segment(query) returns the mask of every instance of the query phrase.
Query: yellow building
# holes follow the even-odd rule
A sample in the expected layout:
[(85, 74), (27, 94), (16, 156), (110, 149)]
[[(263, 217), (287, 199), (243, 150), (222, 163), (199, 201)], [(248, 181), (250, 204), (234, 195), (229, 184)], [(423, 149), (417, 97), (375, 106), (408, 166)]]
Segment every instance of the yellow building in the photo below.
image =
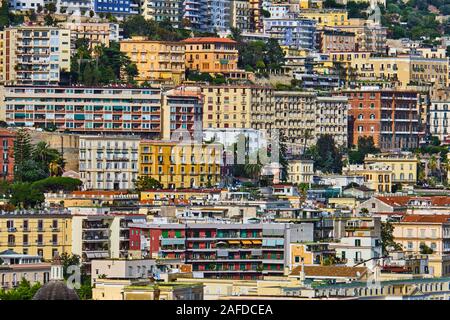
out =
[(314, 160), (306, 160), (300, 159), (298, 160), (290, 160), (288, 164), (288, 182), (296, 184), (306, 183), (308, 184), (312, 183), (312, 179), (314, 174)]
[(239, 54), (237, 48), (237, 42), (228, 38), (206, 37), (200, 37), (198, 38), (190, 38), (182, 41), (185, 45), (185, 55), (186, 69), (197, 71), (201, 73), (222, 74), (227, 78), (240, 79), (247, 79), (248, 73), (244, 70), (240, 70), (237, 65)]
[(414, 254), (422, 253), (421, 245), (425, 245), (433, 251), (428, 256), (429, 274), (438, 277), (450, 276), (450, 257), (448, 245), (450, 238), (450, 223), (447, 215), (438, 214), (434, 215), (427, 214), (423, 215), (414, 214), (405, 216), (400, 222), (393, 223), (394, 229), (393, 233), (394, 241), (402, 245), (403, 251)]
[(345, 26), (349, 25), (348, 14), (347, 10), (329, 9), (315, 9), (309, 10), (299, 12), (300, 16), (305, 18), (315, 20), (318, 28), (323, 27), (328, 27)]
[(17, 214), (7, 213), (0, 216), (0, 252), (10, 249), (18, 253), (34, 255), (38, 255), (49, 261), (52, 260), (56, 252), (60, 254), (65, 253), (71, 253), (71, 243), (72, 239), (71, 230), (71, 215), (67, 213), (48, 214), (50, 213), (32, 214), (28, 212), (23, 214)]
[(196, 283), (161, 282), (157, 284), (141, 285), (133, 285), (124, 288), (124, 300), (203, 300), (203, 285)]
[(184, 142), (166, 141), (141, 141), (139, 148), (139, 176), (146, 176), (151, 177), (157, 180), (162, 184), (164, 188), (181, 188), (210, 187), (218, 185), (220, 178), (221, 145), (215, 144), (204, 144)]
[(299, 266), (303, 263), (305, 265), (321, 265), (327, 257), (333, 256), (333, 251), (329, 250), (328, 244), (322, 243), (289, 243), (289, 271)]
[(365, 157), (364, 162), (366, 164), (379, 163), (391, 167), (392, 171), (392, 183), (406, 184), (411, 185), (415, 185), (417, 181), (418, 164), (419, 160), (418, 160), (416, 155), (412, 153), (383, 153), (379, 154), (369, 154)]
[(401, 55), (394, 57), (374, 57), (361, 55), (359, 58), (356, 58), (351, 61), (351, 67), (356, 73), (359, 79), (371, 81), (376, 80), (382, 80), (391, 82), (398, 87), (405, 88), (409, 85), (426, 85), (442, 87), (448, 85), (448, 58), (432, 57), (427, 58), (423, 56)]
[(110, 42), (111, 31), (112, 25), (109, 23), (102, 23), (80, 22), (64, 22), (59, 24), (62, 28), (70, 30), (73, 43), (78, 39), (86, 39), (89, 44), (89, 48), (92, 49), (99, 45), (104, 45), (109, 48)]
[(343, 174), (354, 176), (364, 176), (364, 185), (368, 188), (374, 190), (379, 193), (390, 193), (392, 190), (392, 181), (394, 174), (392, 168), (388, 165), (381, 163), (369, 163), (371, 164), (357, 165), (349, 165), (343, 169)]
[[(301, 9), (322, 9), (323, 5), (323, 1), (321, 0), (298, 0), (300, 10)], [(292, 1), (292, 3), (296, 3), (296, 1)]]
[(144, 81), (153, 82), (175, 84), (179, 84), (184, 80), (185, 72), (185, 59), (184, 44), (180, 42), (152, 41), (142, 37), (132, 37), (132, 39), (127, 39), (120, 42), (120, 48), (121, 52), (125, 53), (137, 67), (139, 74), (136, 80), (143, 83)]

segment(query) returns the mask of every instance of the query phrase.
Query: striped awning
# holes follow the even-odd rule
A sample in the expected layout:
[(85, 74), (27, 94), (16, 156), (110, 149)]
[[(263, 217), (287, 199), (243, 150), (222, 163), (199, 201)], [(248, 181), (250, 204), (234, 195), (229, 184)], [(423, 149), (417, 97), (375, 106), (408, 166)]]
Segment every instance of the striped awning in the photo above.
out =
[(241, 244), (248, 245), (252, 244), (252, 241), (248, 240), (242, 240), (241, 242), (243, 243)]

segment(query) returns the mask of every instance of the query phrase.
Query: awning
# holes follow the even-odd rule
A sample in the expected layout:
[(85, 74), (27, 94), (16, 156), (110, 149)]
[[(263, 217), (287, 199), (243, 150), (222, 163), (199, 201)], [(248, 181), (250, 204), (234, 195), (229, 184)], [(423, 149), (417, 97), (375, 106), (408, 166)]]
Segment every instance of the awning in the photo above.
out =
[(252, 243), (255, 244), (262, 244), (262, 241), (260, 240), (252, 240)]
[(275, 247), (276, 245), (276, 240), (274, 239), (263, 239), (263, 246), (270, 247)]
[(230, 240), (228, 240), (228, 243), (231, 244), (240, 244), (240, 241)]
[(161, 245), (181, 245), (185, 244), (185, 239), (181, 238), (164, 238), (162, 239), (161, 240)]
[(252, 244), (252, 241), (246, 240), (242, 240), (241, 242), (243, 243), (241, 244), (248, 245)]

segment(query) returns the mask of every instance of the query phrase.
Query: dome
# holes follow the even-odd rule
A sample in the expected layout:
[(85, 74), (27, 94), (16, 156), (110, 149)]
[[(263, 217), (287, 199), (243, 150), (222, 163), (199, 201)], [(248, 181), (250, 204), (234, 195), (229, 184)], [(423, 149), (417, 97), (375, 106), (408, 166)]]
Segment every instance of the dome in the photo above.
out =
[(64, 281), (51, 280), (39, 289), (34, 296), (32, 300), (80, 300), (75, 290), (68, 288)]

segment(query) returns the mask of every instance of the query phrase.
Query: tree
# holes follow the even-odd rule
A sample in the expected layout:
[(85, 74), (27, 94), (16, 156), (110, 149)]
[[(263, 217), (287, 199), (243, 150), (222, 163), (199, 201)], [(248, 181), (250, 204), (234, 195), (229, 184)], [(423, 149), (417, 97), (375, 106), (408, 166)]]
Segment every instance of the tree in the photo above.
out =
[(80, 266), (81, 264), (81, 257), (78, 255), (74, 254), (70, 254), (66, 252), (63, 252), (60, 256), (63, 268), (63, 270), (64, 278), (67, 279), (69, 275), (67, 271), (70, 266)]
[(157, 180), (151, 177), (145, 176), (139, 176), (135, 184), (135, 187), (137, 191), (141, 191), (155, 189), (162, 189), (163, 185)]
[(17, 288), (14, 288), (7, 291), (4, 290), (0, 291), (0, 300), (31, 300), (41, 286), (41, 284), (37, 283), (32, 286), (31, 285), (29, 281), (24, 278), (23, 277)]
[(334, 139), (331, 135), (326, 134), (319, 137), (317, 141), (316, 145), (311, 147), (307, 150), (306, 155), (312, 158), (315, 162), (315, 167), (325, 173), (340, 173), (342, 170), (342, 155), (338, 148), (336, 147)]
[(358, 140), (357, 150), (353, 150), (349, 152), (349, 160), (351, 164), (360, 164), (364, 163), (364, 160), (367, 154), (376, 154), (381, 152), (380, 148), (375, 147), (374, 141), (372, 136), (368, 136), (370, 137), (359, 137)]
[(279, 163), (281, 167), (281, 180), (285, 182), (288, 180), (288, 169), (289, 163), (287, 159), (287, 149), (286, 142), (287, 140), (284, 131), (280, 131), (279, 140), (279, 146), (280, 144), (279, 153)]
[(401, 250), (401, 246), (400, 244), (395, 242), (394, 239), (393, 233), (394, 229), (394, 226), (388, 221), (381, 223), (381, 238), (382, 250), (383, 254), (388, 254), (389, 250), (396, 251)]
[(420, 246), (420, 253), (423, 254), (433, 254), (434, 250), (426, 245), (425, 243), (421, 243)]
[(15, 141), (14, 142), (14, 148), (15, 170), (15, 179), (18, 181), (22, 181), (23, 175), (25, 172), (23, 171), (25, 162), (31, 158), (32, 150), (31, 137), (28, 131), (24, 129), (19, 129), (17, 132)]

